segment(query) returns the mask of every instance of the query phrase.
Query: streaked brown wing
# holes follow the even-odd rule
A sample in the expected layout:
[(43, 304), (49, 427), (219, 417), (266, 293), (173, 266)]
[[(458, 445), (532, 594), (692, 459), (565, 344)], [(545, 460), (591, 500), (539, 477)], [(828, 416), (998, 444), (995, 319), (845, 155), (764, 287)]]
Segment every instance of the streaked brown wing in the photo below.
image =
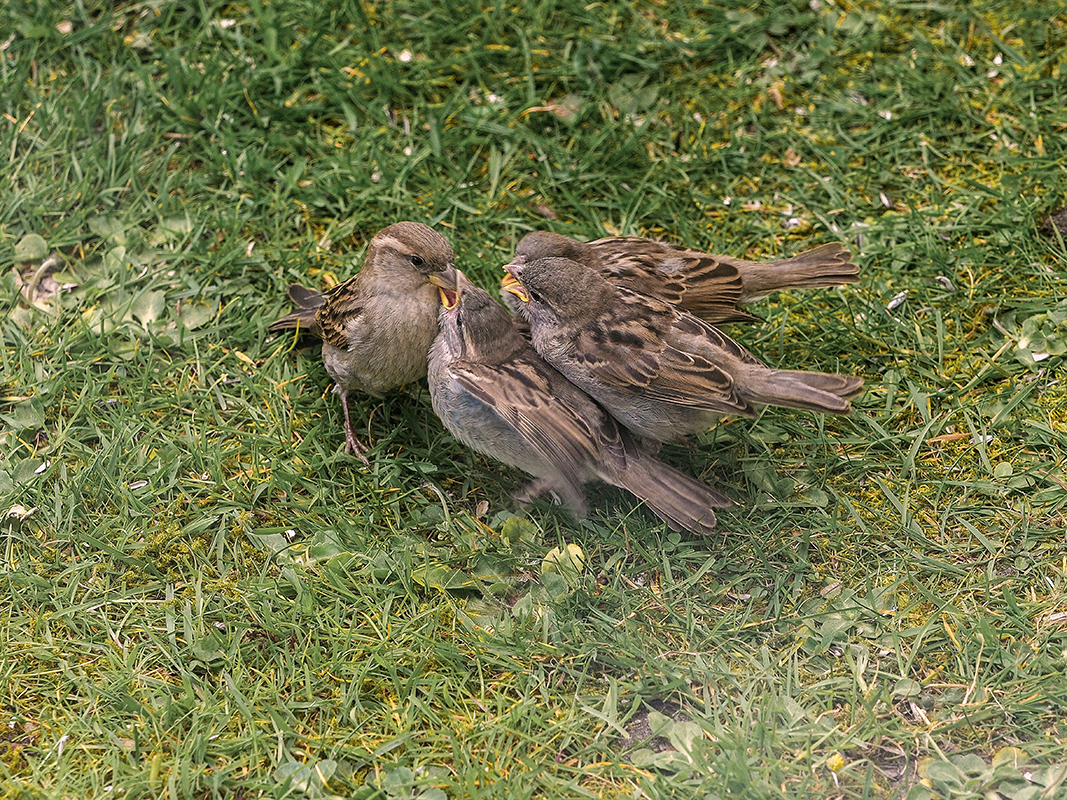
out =
[(547, 461), (553, 464), (578, 487), (588, 478), (588, 466), (616, 447), (621, 455), (622, 448), (617, 427), (607, 414), (570, 384), (559, 385), (566, 380), (529, 349), (520, 357), (496, 366), (458, 360), (451, 367), (457, 381), (474, 396), (491, 407), (527, 441)]
[(672, 341), (679, 339), (672, 327), (679, 322), (694, 335), (709, 333), (715, 343), (721, 342), (737, 351), (736, 357), (748, 353), (732, 340), (688, 314), (680, 312), (661, 302), (620, 288), (617, 305), (581, 330), (574, 358), (595, 380), (616, 390), (663, 402), (723, 413), (751, 415), (752, 411), (738, 393), (731, 375), (718, 364), (689, 348), (672, 346)]
[(323, 340), (336, 347), (349, 350), (350, 342), (345, 330), (345, 321), (361, 313), (364, 305), (364, 300), (359, 279), (362, 273), (358, 273), (326, 293), (325, 300), (316, 313), (316, 320), (321, 328)]
[(758, 319), (739, 308), (743, 290), (742, 280), (737, 268), (728, 261), (710, 254), (634, 237), (612, 237), (593, 241), (589, 246), (597, 253), (604, 276), (614, 283), (642, 293), (658, 297), (710, 322), (752, 321)]

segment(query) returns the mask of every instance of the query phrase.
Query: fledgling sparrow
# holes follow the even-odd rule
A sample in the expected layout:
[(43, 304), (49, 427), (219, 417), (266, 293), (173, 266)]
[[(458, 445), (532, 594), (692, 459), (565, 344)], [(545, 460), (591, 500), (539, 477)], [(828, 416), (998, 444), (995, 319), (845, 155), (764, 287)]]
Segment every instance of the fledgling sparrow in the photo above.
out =
[(448, 430), (460, 441), (475, 450), (533, 475), (535, 480), (520, 499), (550, 492), (576, 516), (584, 516), (586, 505), (583, 484), (598, 479), (633, 493), (672, 528), (705, 535), (715, 528), (714, 508), (732, 505), (728, 497), (671, 468), (637, 446), (627, 431), (621, 428), (610, 415), (539, 357), (517, 330), (505, 308), (482, 289), (472, 286), (458, 270), (452, 286), (434, 276), (441, 289), (440, 331), (430, 350), (428, 376), (433, 408)]
[(450, 244), (438, 233), (422, 223), (400, 222), (383, 229), (371, 239), (362, 270), (324, 295), (298, 285), (290, 286), (289, 295), (301, 308), (271, 324), (269, 331), (298, 327), (321, 338), (323, 363), (335, 382), (334, 391), (340, 395), (344, 414), (347, 451), (369, 464), (363, 446), (355, 436), (349, 416), (349, 393), (359, 391), (377, 397), (426, 375), (428, 350), (437, 333), (438, 288), (429, 282), (429, 276), (454, 271), (454, 255)]
[(772, 369), (707, 322), (666, 302), (610, 283), (599, 273), (566, 258), (545, 258), (522, 265), (509, 264), (508, 271), (517, 279), (506, 288), (520, 299), (520, 313), (530, 322), (533, 348), (547, 361), (637, 435), (656, 441), (674, 440), (708, 428), (724, 413), (754, 417), (753, 403), (843, 414), (851, 412), (848, 399), (862, 390), (862, 380), (853, 376)]
[[(610, 237), (584, 243), (557, 233), (539, 231), (528, 234), (518, 243), (512, 263), (520, 266), (544, 258), (559, 257), (569, 259), (598, 272), (612, 283), (668, 302), (712, 324), (756, 320), (741, 307), (776, 291), (786, 289), (831, 287), (858, 281), (858, 266), (850, 261), (851, 253), (836, 243), (823, 245), (783, 260), (761, 262), (702, 252), (640, 237)], [(515, 296), (505, 291), (504, 300), (514, 312), (519, 311)]]

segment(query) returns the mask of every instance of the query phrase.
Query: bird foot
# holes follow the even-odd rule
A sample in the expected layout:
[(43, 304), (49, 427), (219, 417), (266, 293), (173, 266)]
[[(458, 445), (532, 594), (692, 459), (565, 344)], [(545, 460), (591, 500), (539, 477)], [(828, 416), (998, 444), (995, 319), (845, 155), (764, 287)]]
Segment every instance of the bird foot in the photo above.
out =
[(365, 454), (366, 451), (355, 435), (350, 421), (347, 392), (342, 392), (340, 395), (343, 409), (345, 425), (346, 441), (345, 452), (349, 455), (355, 455), (362, 461), (365, 466), (369, 467), (370, 463)]
[(361, 443), (355, 437), (351, 430), (346, 431), (346, 441), (345, 452), (349, 455), (356, 455), (362, 461), (365, 466), (369, 467), (370, 463), (365, 453), (365, 449)]

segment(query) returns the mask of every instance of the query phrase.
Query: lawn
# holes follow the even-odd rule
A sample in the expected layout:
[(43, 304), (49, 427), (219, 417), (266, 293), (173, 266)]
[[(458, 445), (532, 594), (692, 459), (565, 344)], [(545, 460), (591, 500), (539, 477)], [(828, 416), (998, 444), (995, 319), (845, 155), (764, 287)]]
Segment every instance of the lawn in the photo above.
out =
[[(1067, 3), (1006, 0), (955, 3), (858, 0), (479, 4), (466, 2), (8, 0), (0, 9), (0, 315), (0, 798), (782, 798), (1039, 798), (1067, 793), (1067, 284), (1065, 230), (1042, 223), (1067, 202)], [(755, 420), (730, 420), (661, 456), (739, 500), (707, 540), (671, 532), (624, 492), (591, 486), (591, 516), (579, 524), (548, 502), (521, 513), (509, 496), (526, 477), (465, 450), (436, 421), (424, 384), (353, 405), (357, 434), (373, 444), (370, 469), (345, 453), (340, 407), (315, 347), (266, 328), (287, 310), (290, 281), (326, 288), (356, 272), (374, 232), (404, 218), (431, 224), (452, 242), (460, 269), (490, 289), (524, 233), (545, 228), (581, 238), (637, 233), (750, 259), (783, 257), (829, 241), (846, 242), (862, 270), (860, 283), (840, 289), (776, 294), (753, 308), (766, 322), (729, 331), (773, 366), (861, 374), (868, 386), (849, 418), (767, 409)]]

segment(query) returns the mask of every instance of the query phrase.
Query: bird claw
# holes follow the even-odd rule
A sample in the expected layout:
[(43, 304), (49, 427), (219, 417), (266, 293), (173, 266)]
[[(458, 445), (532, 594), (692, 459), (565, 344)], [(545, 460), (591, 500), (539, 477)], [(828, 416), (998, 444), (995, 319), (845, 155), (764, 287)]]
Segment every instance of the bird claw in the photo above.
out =
[(370, 463), (365, 453), (365, 449), (349, 429), (346, 433), (346, 441), (345, 452), (349, 455), (355, 455), (362, 461), (365, 466), (369, 467)]
[(344, 416), (346, 439), (345, 453), (349, 455), (355, 455), (362, 461), (365, 466), (369, 467), (370, 463), (366, 455), (366, 451), (355, 435), (351, 425), (349, 411), (347, 391), (340, 393)]

